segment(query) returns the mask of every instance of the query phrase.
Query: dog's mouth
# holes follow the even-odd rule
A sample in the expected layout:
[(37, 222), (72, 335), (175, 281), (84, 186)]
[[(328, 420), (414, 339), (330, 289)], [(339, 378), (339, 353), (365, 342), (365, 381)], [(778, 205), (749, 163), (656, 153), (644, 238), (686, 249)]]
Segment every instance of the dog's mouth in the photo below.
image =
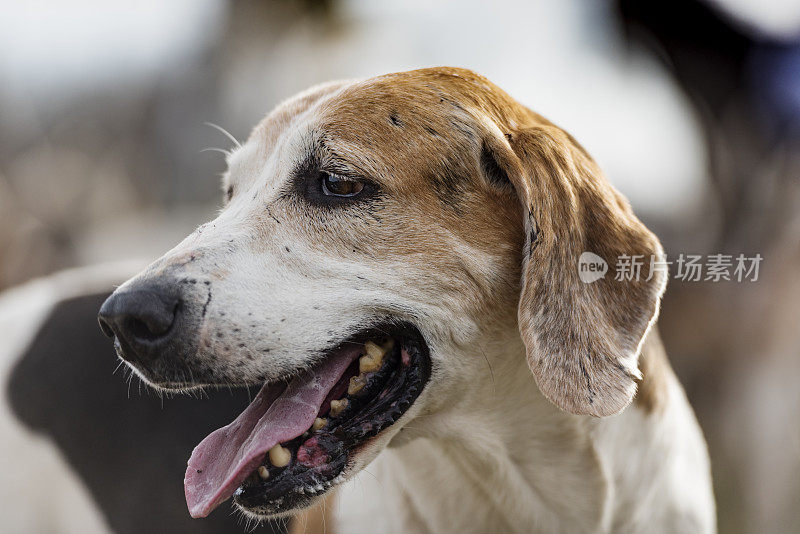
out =
[(285, 382), (272, 382), (264, 385), (254, 400), (232, 423), (212, 433), (195, 448), (189, 461), (184, 482), (187, 503), (192, 517), (204, 517), (232, 495), (236, 505), (249, 512), (260, 515), (275, 515), (303, 507), (343, 479), (343, 472), (354, 455), (372, 438), (398, 421), (422, 391), (430, 376), (430, 360), (427, 345), (418, 330), (408, 323), (369, 329), (352, 337), (327, 353), (318, 364)]

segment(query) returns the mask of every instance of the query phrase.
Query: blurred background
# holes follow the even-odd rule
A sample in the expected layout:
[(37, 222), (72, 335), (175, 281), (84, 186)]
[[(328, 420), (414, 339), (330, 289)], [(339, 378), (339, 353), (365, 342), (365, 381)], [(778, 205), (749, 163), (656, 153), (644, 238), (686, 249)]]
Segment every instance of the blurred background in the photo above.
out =
[[(229, 148), (232, 142), (206, 122), (220, 125), (241, 140), (276, 103), (318, 82), (438, 65), (462, 66), (481, 72), (518, 99), (572, 133), (594, 155), (612, 183), (630, 199), (638, 215), (660, 236), (668, 254), (762, 254), (757, 282), (685, 282), (670, 280), (659, 324), (675, 370), (685, 386), (710, 447), (721, 533), (800, 533), (800, 149), (800, 0), (548, 0), (458, 1), (280, 0), (258, 1), (188, 0), (95, 0), (0, 2), (0, 290), (64, 269), (123, 260), (153, 260), (214, 214), (221, 202), (218, 178), (225, 168), (223, 155), (206, 148)], [(124, 381), (114, 376), (106, 381), (124, 391)], [(106, 516), (113, 530), (126, 530)]]

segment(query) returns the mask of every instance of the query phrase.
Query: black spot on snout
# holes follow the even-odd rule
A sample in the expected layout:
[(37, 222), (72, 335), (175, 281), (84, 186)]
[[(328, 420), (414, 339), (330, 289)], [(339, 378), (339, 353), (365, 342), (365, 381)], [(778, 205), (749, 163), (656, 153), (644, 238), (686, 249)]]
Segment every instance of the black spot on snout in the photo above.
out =
[(389, 117), (390, 122), (395, 126), (400, 127), (404, 126), (404, 124), (399, 118), (396, 114), (392, 113)]

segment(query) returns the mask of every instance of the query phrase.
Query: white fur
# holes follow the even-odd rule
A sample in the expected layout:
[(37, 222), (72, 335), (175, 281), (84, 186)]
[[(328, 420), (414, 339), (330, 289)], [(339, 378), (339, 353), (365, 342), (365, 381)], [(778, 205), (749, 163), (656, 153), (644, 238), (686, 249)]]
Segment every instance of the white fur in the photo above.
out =
[[(462, 401), (432, 415), (415, 417), (402, 432), (417, 437), (387, 450), (340, 490), (336, 503), (337, 528), (342, 532), (525, 532), (704, 533), (716, 531), (709, 463), (700, 431), (677, 380), (670, 378), (668, 404), (663, 413), (648, 415), (633, 404), (619, 415), (601, 419), (575, 416), (559, 411), (538, 392), (524, 365), (524, 350), (520, 342), (510, 338), (505, 354), (484, 351), (493, 363), (495, 382), (477, 379)], [(502, 366), (502, 361), (522, 363)]]

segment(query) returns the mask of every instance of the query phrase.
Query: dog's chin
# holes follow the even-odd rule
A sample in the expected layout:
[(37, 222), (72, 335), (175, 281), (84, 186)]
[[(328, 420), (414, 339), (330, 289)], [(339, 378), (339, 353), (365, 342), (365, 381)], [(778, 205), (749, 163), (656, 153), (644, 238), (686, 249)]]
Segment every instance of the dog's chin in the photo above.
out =
[(307, 484), (299, 480), (288, 489), (284, 494), (276, 495), (268, 490), (263, 492), (245, 483), (236, 492), (233, 499), (234, 506), (247, 517), (258, 521), (292, 516), (319, 503), (327, 493), (333, 490), (339, 485), (354, 477), (367, 466), (389, 445), (393, 438), (403, 427), (411, 414), (407, 412), (400, 419), (374, 437), (366, 439), (360, 444), (347, 451), (347, 455), (342, 467), (337, 473), (331, 472), (332, 478), (326, 478), (319, 484)]
[[(248, 409), (235, 422), (211, 435), (195, 449), (187, 471), (187, 502), (194, 517), (203, 517), (232, 493), (233, 503), (246, 515), (263, 519), (291, 514), (311, 505), (324, 494), (362, 469), (383, 449), (412, 415), (409, 411), (427, 384), (431, 374), (431, 361), (428, 346), (418, 329), (409, 323), (384, 323), (350, 336), (319, 358), (320, 364), (305, 373), (312, 375), (328, 361), (339, 360), (339, 372), (330, 380), (333, 384), (316, 409), (316, 416), (308, 427), (295, 425), (289, 439), (281, 438), (279, 444), (268, 450), (248, 448), (249, 460), (230, 465), (218, 486), (220, 490), (212, 499), (194, 498), (194, 494), (209, 486), (207, 480), (198, 480), (222, 466), (224, 451), (238, 448), (241, 452), (268, 433), (250, 435), (240, 443), (230, 440), (228, 432), (235, 432), (249, 421), (257, 420), (259, 425), (284, 426), (284, 419), (270, 420), (269, 411), (291, 397), (287, 392), (295, 386), (292, 381), (279, 396), (269, 392), (274, 382), (267, 383)], [(162, 383), (158, 386), (173, 391), (185, 389), (187, 384)], [(276, 448), (283, 458), (277, 460), (272, 456)], [(292, 414), (285, 421), (297, 419)], [(237, 452), (237, 459), (246, 454)]]
[(153, 376), (149, 371), (140, 368), (136, 365), (125, 360), (118, 350), (118, 355), (122, 363), (129, 369), (132, 374), (140, 379), (142, 383), (160, 393), (163, 393), (169, 396), (173, 394), (177, 395), (182, 394), (188, 394), (194, 391), (203, 389), (214, 384), (202, 384), (191, 382), (179, 381), (171, 380)]

